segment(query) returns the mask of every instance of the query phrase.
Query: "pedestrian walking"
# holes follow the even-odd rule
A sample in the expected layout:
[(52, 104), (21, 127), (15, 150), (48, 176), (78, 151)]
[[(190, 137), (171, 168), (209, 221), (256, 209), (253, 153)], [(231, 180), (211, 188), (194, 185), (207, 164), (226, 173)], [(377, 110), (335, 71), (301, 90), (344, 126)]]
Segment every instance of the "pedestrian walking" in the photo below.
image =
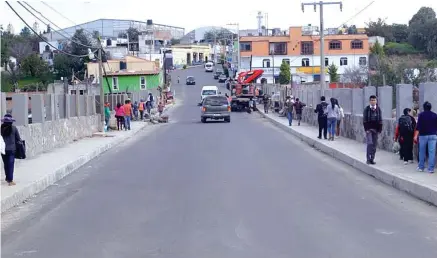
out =
[(139, 105), (137, 101), (135, 101), (132, 107), (133, 109), (133, 117), (136, 122), (138, 120), (139, 110)]
[(180, 84), (180, 76), (178, 76), (177, 79), (177, 83)]
[(336, 104), (336, 100), (333, 98), (331, 98), (330, 101), (330, 105), (327, 106), (327, 124), (328, 128), (329, 136), (328, 140), (333, 141), (334, 141), (335, 134), (335, 130), (337, 125), (337, 120), (340, 116), (340, 113), (338, 105)]
[(295, 103), (294, 101), (294, 106), (296, 117), (295, 119), (298, 121), (298, 126), (300, 126), (302, 118), (302, 113), (303, 109), (306, 105), (305, 103), (301, 102), (299, 98), (296, 98)]
[(138, 107), (139, 112), (140, 116), (140, 117), (141, 122), (144, 118), (145, 103), (143, 99), (140, 99), (140, 101)]
[(268, 114), (269, 106), (269, 102), (270, 98), (269, 98), (268, 94), (264, 94), (263, 97), (264, 113), (267, 114)]
[(399, 155), (400, 153), (400, 159), (403, 160), (406, 166), (409, 162), (413, 164), (413, 148), (415, 131), (416, 127), (416, 123), (415, 119), (411, 115), (411, 109), (406, 107), (403, 111), (403, 115), (399, 118), (398, 123), (396, 127), (394, 141), (399, 142), (400, 148)]
[(317, 104), (316, 108), (314, 111), (318, 116), (319, 133), (318, 138), (321, 139), (322, 139), (322, 130), (323, 132), (323, 136), (326, 141), (327, 137), (327, 112), (328, 114), (327, 108), (328, 104), (326, 103), (326, 99), (323, 95), (321, 98), (321, 103)]
[(289, 96), (286, 97), (285, 106), (285, 112), (286, 112), (289, 124), (289, 126), (292, 126), (293, 114), (294, 103), (293, 99)]
[(124, 107), (120, 104), (122, 103), (117, 103), (115, 110), (116, 112), (115, 116), (117, 121), (117, 127), (118, 131), (123, 130), (124, 124)]
[(131, 102), (130, 100), (126, 100), (124, 106), (123, 105), (124, 114), (125, 130), (131, 130), (131, 126), (132, 108)]
[(4, 142), (4, 153), (1, 154), (3, 163), (4, 165), (5, 179), (9, 186), (12, 186), (16, 184), (13, 179), (14, 179), (14, 172), (15, 158), (18, 147), (17, 145), (21, 143), (22, 141), (18, 130), (13, 123), (15, 121), (10, 114), (6, 114), (2, 120), (1, 131), (1, 135)]
[(336, 100), (336, 104), (338, 105), (340, 113), (340, 117), (337, 119), (336, 132), (336, 136), (338, 137), (340, 136), (341, 122), (343, 121), (344, 117), (344, 111), (342, 107), (339, 103), (337, 99)]
[(364, 109), (363, 116), (363, 123), (364, 129), (366, 133), (366, 139), (367, 147), (366, 154), (367, 164), (372, 165), (376, 164), (375, 160), (377, 144), (378, 144), (378, 134), (382, 132), (382, 118), (381, 111), (377, 103), (377, 99), (375, 95), (371, 95), (369, 99), (369, 105)]
[(432, 106), (430, 102), (426, 101), (423, 105), (423, 109), (424, 111), (419, 114), (417, 124), (417, 130), (418, 132), (415, 137), (415, 141), (417, 142), (417, 137), (419, 142), (419, 164), (417, 169), (419, 172), (423, 172), (425, 168), (426, 148), (428, 149), (428, 173), (434, 173), (435, 163), (436, 150), (437, 136), (437, 114), (431, 111), (432, 110)]
[(109, 126), (110, 117), (111, 115), (110, 106), (109, 102), (106, 102), (105, 105), (104, 109), (105, 119), (105, 125), (107, 129)]

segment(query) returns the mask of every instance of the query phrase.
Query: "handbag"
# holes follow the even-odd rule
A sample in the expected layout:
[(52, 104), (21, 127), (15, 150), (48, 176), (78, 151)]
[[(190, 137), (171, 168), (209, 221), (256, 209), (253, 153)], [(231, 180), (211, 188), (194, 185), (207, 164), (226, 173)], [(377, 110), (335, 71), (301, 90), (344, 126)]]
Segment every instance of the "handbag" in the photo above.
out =
[(393, 147), (392, 151), (395, 153), (399, 152), (400, 150), (400, 146), (399, 141), (398, 143), (397, 141), (393, 143)]
[(16, 142), (16, 149), (15, 158), (18, 159), (26, 159), (26, 147), (25, 140), (21, 140)]

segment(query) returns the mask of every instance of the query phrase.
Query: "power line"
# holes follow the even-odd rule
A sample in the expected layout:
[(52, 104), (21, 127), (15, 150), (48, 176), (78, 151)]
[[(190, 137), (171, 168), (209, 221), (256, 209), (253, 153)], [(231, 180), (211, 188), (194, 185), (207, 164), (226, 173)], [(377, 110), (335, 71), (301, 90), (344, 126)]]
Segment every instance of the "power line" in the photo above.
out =
[(74, 25), (79, 27), (90, 34), (94, 34), (93, 33), (89, 31), (85, 28), (81, 27), (83, 26), (78, 25), (73, 21), (58, 11), (54, 8), (50, 6), (50, 5), (43, 1), (40, 2), (42, 3), (53, 11), (56, 12), (56, 13), (64, 18), (74, 24)]
[[(60, 52), (70, 56), (82, 58), (88, 56), (88, 54), (86, 55), (77, 55), (71, 54), (62, 50), (60, 50), (56, 47), (54, 46), (50, 43), (30, 26), (18, 13), (10, 4), (8, 1), (5, 1), (5, 2), (8, 6), (17, 16), (29, 29), (43, 41), (53, 48), (58, 50)], [(94, 54), (96, 52), (95, 50)]]
[[(43, 18), (47, 20), (49, 23), (45, 23), (44, 21), (37, 16), (30, 10), (19, 1), (16, 2), (19, 4), (27, 11), (45, 25), (52, 24), (56, 27), (61, 28), (52, 22), (38, 11), (34, 9), (31, 5), (26, 2), (23, 2), (36, 12), (40, 14)], [(96, 47), (86, 45), (78, 41), (73, 41), (75, 40), (71, 39), (58, 31), (55, 31), (55, 32), (68, 40), (72, 41), (72, 42), (85, 47), (90, 48), (94, 48)], [(61, 31), (63, 30), (61, 29), (60, 29)], [(70, 37), (73, 38), (75, 37)], [(67, 34), (68, 36), (68, 33)]]
[(339, 26), (336, 28), (341, 28), (342, 26), (346, 24), (350, 21), (354, 19), (356, 17), (363, 12), (372, 5), (375, 1), (371, 1), (370, 3), (354, 15), (350, 18), (344, 22)]

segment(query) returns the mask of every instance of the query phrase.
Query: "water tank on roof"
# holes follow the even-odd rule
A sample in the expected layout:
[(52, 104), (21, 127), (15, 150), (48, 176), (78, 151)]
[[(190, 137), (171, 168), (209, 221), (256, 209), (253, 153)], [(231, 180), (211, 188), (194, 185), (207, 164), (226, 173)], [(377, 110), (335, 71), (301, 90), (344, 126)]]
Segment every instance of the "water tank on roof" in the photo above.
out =
[(112, 46), (112, 41), (109, 37), (106, 41), (106, 45), (108, 46)]
[(127, 65), (125, 61), (120, 61), (120, 70), (126, 70), (127, 69)]
[(147, 25), (153, 25), (153, 21), (150, 19), (148, 20), (147, 21)]

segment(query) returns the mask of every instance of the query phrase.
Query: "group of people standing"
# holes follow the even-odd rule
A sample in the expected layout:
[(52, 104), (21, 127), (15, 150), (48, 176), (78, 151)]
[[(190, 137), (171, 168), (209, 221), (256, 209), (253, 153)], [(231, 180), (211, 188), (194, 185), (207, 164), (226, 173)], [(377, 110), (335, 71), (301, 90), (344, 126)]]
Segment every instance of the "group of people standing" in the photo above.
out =
[(406, 107), (403, 111), (403, 115), (398, 120), (394, 138), (395, 141), (399, 143), (400, 147), (399, 153), (400, 155), (400, 159), (404, 161), (404, 164), (414, 163), (413, 158), (413, 150), (414, 144), (418, 144), (418, 165), (417, 170), (424, 173), (425, 169), (426, 158), (428, 161), (427, 172), (434, 173), (437, 138), (437, 114), (433, 112), (431, 103), (425, 102), (423, 105), (423, 112), (419, 113), (417, 121), (412, 115), (412, 110)]
[(340, 128), (341, 122), (344, 117), (344, 112), (337, 99), (333, 98), (330, 98), (330, 103), (328, 104), (324, 95), (321, 98), (321, 103), (317, 104), (316, 108), (314, 109), (314, 113), (316, 113), (318, 118), (318, 122), (319, 130), (318, 138), (322, 140), (322, 132), (323, 134), (323, 138), (334, 142), (335, 137), (340, 135)]
[[(155, 106), (155, 100), (153, 95), (150, 92), (146, 101), (142, 99), (133, 103), (130, 99), (127, 99), (124, 104), (118, 102), (115, 108), (114, 107), (116, 121), (118, 130), (131, 130), (131, 120), (138, 120), (142, 121), (146, 114), (150, 115), (152, 110)], [(111, 114), (111, 109), (108, 101), (105, 105), (105, 120), (106, 124), (108, 126)], [(163, 111), (163, 103), (159, 102), (158, 107), (158, 112), (161, 114)]]

